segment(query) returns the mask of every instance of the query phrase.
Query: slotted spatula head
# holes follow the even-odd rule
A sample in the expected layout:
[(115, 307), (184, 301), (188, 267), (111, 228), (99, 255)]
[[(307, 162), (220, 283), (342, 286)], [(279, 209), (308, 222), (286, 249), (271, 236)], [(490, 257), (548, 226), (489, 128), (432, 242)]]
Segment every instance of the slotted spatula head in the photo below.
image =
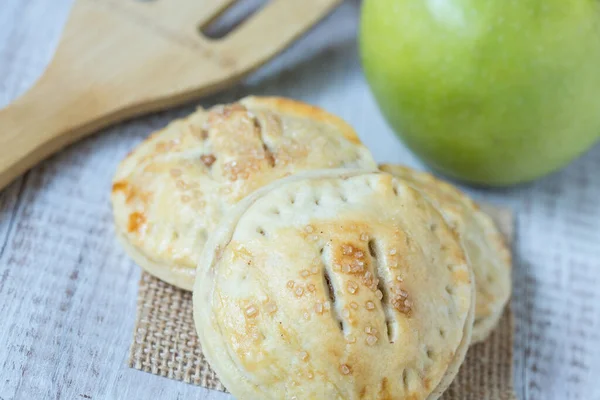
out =
[(41, 78), (28, 92), (0, 112), (0, 189), (38, 162), (79, 138), (123, 119), (172, 106), (226, 87), (256, 69), (281, 51), (339, 4), (342, 0), (272, 0), (224, 37), (214, 41), (201, 34), (199, 28), (204, 27), (237, 0), (76, 0), (54, 58)]

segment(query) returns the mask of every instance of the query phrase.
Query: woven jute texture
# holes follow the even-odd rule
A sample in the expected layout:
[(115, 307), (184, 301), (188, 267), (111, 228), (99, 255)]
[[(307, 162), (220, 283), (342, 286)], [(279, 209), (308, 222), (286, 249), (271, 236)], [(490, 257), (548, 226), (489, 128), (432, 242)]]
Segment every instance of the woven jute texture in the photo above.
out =
[[(129, 360), (129, 367), (216, 390), (226, 391), (204, 357), (195, 332), (192, 308), (192, 294), (165, 283), (144, 272), (141, 278), (138, 297), (137, 315)], [(516, 399), (513, 393), (512, 372), (513, 320), (511, 310), (507, 308), (498, 326), (486, 341), (471, 347), (458, 375), (452, 385), (442, 396), (442, 400), (511, 400)], [(511, 243), (513, 235), (513, 216), (510, 211), (489, 206), (483, 204), (482, 208), (491, 215)]]

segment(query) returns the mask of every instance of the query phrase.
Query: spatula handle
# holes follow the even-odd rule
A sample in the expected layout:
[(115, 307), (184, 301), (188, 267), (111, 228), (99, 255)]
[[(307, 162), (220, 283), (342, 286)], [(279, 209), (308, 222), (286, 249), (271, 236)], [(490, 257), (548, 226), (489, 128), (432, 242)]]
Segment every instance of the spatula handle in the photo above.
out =
[(74, 88), (43, 76), (30, 90), (7, 107), (0, 111), (0, 190), (24, 172), (61, 148), (70, 144), (87, 134), (109, 124), (115, 118), (105, 118), (111, 113), (106, 104), (102, 104), (101, 99), (95, 99), (94, 94)]

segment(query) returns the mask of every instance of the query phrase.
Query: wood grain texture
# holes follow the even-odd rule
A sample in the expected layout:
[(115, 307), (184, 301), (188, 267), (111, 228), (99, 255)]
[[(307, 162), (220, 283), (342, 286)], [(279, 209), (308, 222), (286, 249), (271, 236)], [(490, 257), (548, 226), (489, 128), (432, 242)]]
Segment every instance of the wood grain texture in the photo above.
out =
[[(0, 193), (0, 371), (0, 399), (20, 399), (228, 399), (225, 395), (129, 369), (126, 363), (134, 317), (139, 269), (129, 261), (114, 239), (108, 197), (110, 182), (118, 160), (152, 130), (192, 111), (193, 105), (126, 123), (92, 137), (51, 158)], [(600, 400), (600, 205), (600, 146), (596, 147), (562, 171), (529, 185), (503, 190), (467, 190), (477, 198), (513, 207), (518, 216), (515, 257), (513, 309), (516, 317), (515, 356), (515, 386), (520, 400)], [(348, 1), (313, 32), (238, 87), (202, 102), (206, 105), (231, 101), (247, 93), (292, 96), (324, 107), (351, 122), (380, 162), (403, 162), (416, 167), (423, 167), (392, 133), (379, 114), (360, 71), (355, 42), (358, 1)], [(5, 105), (32, 84), (50, 58), (70, 5), (70, 0), (3, 0), (0, 9), (0, 105)]]

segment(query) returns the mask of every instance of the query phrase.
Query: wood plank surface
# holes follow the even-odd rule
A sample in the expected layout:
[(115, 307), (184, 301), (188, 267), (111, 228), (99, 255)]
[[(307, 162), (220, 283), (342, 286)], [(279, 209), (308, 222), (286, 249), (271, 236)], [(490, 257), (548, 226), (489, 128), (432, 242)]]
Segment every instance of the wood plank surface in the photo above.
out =
[[(134, 318), (139, 270), (126, 256), (113, 237), (112, 217), (108, 198), (111, 178), (118, 161), (141, 139), (170, 120), (190, 112), (194, 104), (121, 124), (71, 147), (32, 170), (0, 194), (0, 400), (23, 399), (228, 399), (226, 395), (127, 368), (126, 362)], [(477, 198), (513, 207), (518, 217), (515, 252), (513, 308), (516, 316), (515, 383), (519, 399), (600, 400), (600, 163), (600, 145), (558, 173), (528, 185), (502, 190), (467, 190)], [(344, 5), (306, 37), (243, 84), (200, 103), (205, 105), (230, 101), (246, 94), (273, 94), (289, 96), (320, 105), (351, 122), (379, 161), (398, 162), (424, 168), (393, 134), (381, 117), (361, 73), (355, 41), (360, 2), (353, 0)], [(0, 7), (0, 107), (8, 103), (31, 85), (49, 60), (70, 6), (70, 0), (2, 0)]]

